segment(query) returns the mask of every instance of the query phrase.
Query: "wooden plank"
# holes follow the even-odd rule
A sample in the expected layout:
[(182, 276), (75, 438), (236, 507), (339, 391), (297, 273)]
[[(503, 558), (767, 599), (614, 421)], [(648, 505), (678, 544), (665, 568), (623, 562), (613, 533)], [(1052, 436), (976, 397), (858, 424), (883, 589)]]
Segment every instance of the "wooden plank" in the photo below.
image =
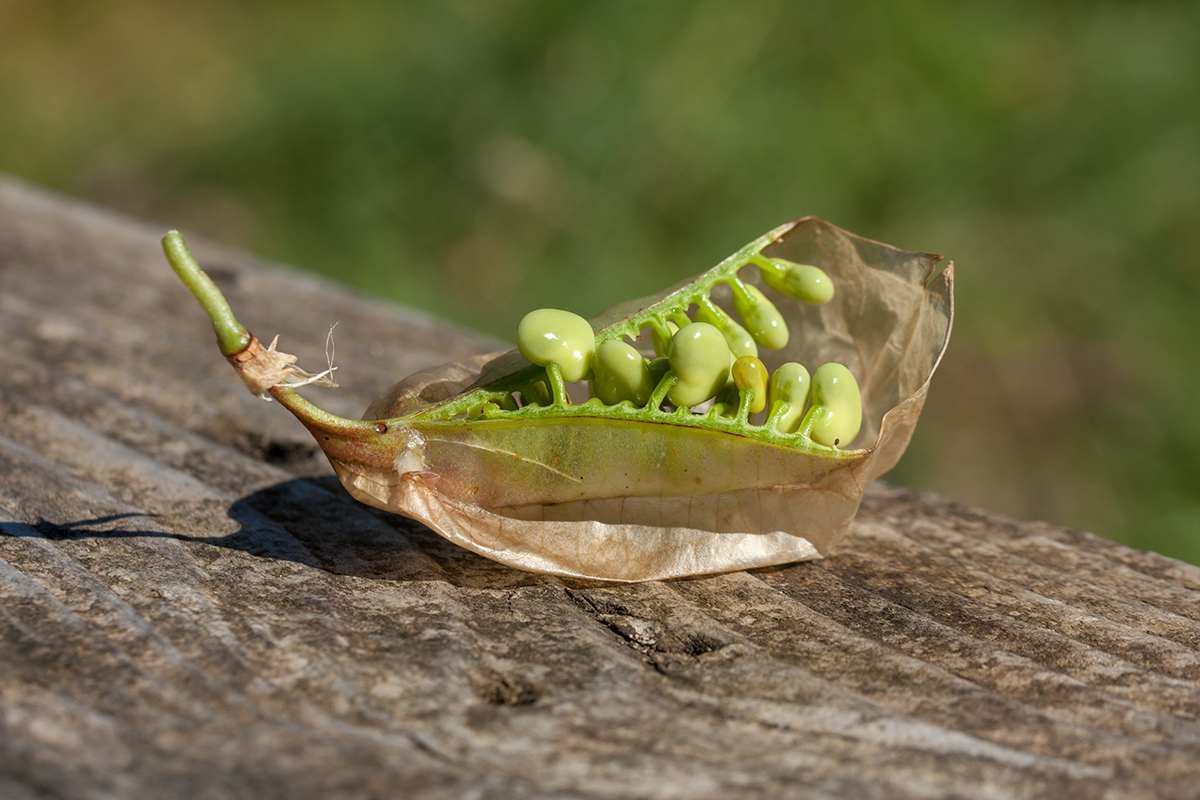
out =
[[(418, 524), (355, 504), (340, 488), (308, 436), (282, 409), (250, 398), (214, 350), (207, 322), (163, 262), (156, 229), (0, 178), (0, 700), (0, 795), (7, 797), (895, 797), (1200, 797), (1200, 569), (1043, 523), (1018, 524), (927, 494), (874, 485), (847, 541), (823, 562), (694, 580), (618, 586), (517, 573), (450, 545)], [(338, 321), (340, 391), (319, 395), (334, 412), (355, 415), (396, 378), (425, 366), (493, 347), (481, 337), (210, 244), (192, 241), (199, 256), (259, 336), (278, 334), (303, 363), (322, 364), (325, 327)]]

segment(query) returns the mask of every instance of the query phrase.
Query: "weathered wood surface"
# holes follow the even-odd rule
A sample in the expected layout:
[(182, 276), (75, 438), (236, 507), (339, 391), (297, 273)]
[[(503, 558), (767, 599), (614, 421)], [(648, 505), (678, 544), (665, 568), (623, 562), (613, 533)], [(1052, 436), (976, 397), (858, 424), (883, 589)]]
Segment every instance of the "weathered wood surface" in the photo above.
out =
[[(512, 571), (450, 545), (417, 524), (359, 506), (342, 493), (304, 431), (280, 408), (251, 399), (216, 352), (208, 323), (163, 262), (156, 229), (0, 180), (0, 797), (612, 797), (1014, 797), (1200, 797), (1200, 569), (1062, 528), (1009, 522), (929, 495), (876, 485), (841, 549), (823, 562), (702, 579), (628, 586), (573, 582)], [(400, 375), (489, 345), (430, 319), (195, 241), (197, 255), (227, 292), (243, 321), (263, 337), (275, 334), (308, 365), (322, 364), (325, 326), (337, 321), (339, 392), (315, 392), (334, 411), (353, 415)]]

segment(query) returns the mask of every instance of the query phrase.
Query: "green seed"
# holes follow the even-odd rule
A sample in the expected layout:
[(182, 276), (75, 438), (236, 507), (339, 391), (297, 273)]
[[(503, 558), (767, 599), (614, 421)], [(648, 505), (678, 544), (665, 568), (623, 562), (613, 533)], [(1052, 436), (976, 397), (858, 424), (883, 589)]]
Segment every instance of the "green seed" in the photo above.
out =
[(760, 345), (769, 349), (778, 350), (786, 345), (789, 337), (788, 329), (781, 314), (771, 301), (767, 299), (757, 287), (744, 284), (740, 280), (734, 282), (733, 302), (736, 311), (741, 318), (753, 339)]
[(717, 328), (725, 338), (729, 348), (735, 357), (750, 356), (757, 357), (758, 353), (757, 347), (753, 339), (747, 331), (727, 314), (724, 310), (717, 306), (706, 296), (699, 299), (696, 315), (697, 321), (707, 323)]
[(801, 428), (814, 441), (830, 447), (848, 445), (857, 435), (861, 426), (862, 414), (862, 402), (857, 382), (848, 368), (841, 364), (830, 362), (819, 367), (813, 375), (812, 388), (812, 407)]
[(752, 392), (748, 408), (749, 413), (759, 413), (766, 407), (768, 373), (762, 361), (753, 356), (741, 356), (735, 361), (731, 370), (732, 379), (740, 392)]
[(583, 379), (590, 370), (595, 346), (594, 333), (587, 320), (570, 312), (554, 309), (540, 309), (527, 313), (517, 327), (517, 342), (520, 352), (533, 363), (545, 367), (556, 365), (561, 371), (563, 380), (576, 381)]
[(795, 362), (787, 362), (779, 366), (771, 378), (768, 391), (769, 412), (767, 424), (782, 433), (793, 433), (802, 419), (811, 387), (810, 374), (803, 365)]
[(620, 339), (611, 339), (601, 343), (596, 351), (594, 359), (592, 388), (594, 395), (607, 405), (614, 405), (627, 399), (639, 407), (646, 405), (656, 384), (651, 375), (648, 362), (636, 349)]
[(827, 274), (816, 266), (799, 264), (776, 258), (767, 260), (760, 258), (754, 261), (759, 266), (763, 282), (774, 291), (797, 300), (812, 304), (823, 304), (829, 302), (834, 295), (834, 284)]
[(672, 337), (667, 356), (672, 372), (679, 381), (667, 393), (667, 399), (678, 408), (689, 408), (700, 404), (714, 397), (728, 383), (732, 356), (724, 337), (714, 326), (702, 322), (696, 322), (683, 327)]

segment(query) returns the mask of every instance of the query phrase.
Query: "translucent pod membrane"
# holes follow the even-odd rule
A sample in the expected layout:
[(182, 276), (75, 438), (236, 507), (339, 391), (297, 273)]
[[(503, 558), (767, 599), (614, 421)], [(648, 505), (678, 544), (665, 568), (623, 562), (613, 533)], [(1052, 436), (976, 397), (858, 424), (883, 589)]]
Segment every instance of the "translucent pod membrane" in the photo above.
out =
[(783, 316), (776, 307), (757, 287), (736, 281), (733, 285), (733, 302), (735, 310), (755, 342), (764, 347), (773, 350), (779, 350), (787, 345), (789, 338), (789, 331)]
[(860, 430), (862, 419), (862, 401), (858, 385), (853, 375), (845, 365), (830, 362), (822, 365), (813, 375), (811, 392), (812, 408), (802, 423), (801, 431), (820, 444), (831, 447), (852, 442)]
[(689, 408), (705, 402), (715, 397), (728, 383), (732, 358), (729, 348), (724, 337), (718, 329), (706, 323), (697, 322), (681, 327), (672, 338), (667, 355), (671, 370), (678, 382), (667, 392), (667, 399), (676, 407)]
[(607, 405), (613, 405), (628, 400), (638, 407), (646, 406), (656, 385), (648, 362), (636, 349), (622, 340), (605, 340), (597, 347), (594, 359), (592, 388), (594, 396)]
[(795, 362), (786, 362), (776, 369), (770, 380), (768, 391), (769, 412), (766, 424), (781, 433), (790, 434), (796, 430), (803, 418), (811, 387), (810, 374), (804, 366)]
[(812, 265), (797, 264), (778, 258), (767, 259), (760, 256), (753, 261), (759, 266), (763, 283), (773, 290), (785, 296), (807, 303), (817, 305), (829, 302), (834, 297), (834, 283), (824, 271)]
[(590, 372), (595, 345), (595, 334), (587, 320), (573, 313), (556, 309), (538, 309), (525, 315), (518, 325), (517, 334), (518, 349), (530, 362), (543, 367), (556, 366), (561, 370), (562, 378), (567, 381), (580, 381)]

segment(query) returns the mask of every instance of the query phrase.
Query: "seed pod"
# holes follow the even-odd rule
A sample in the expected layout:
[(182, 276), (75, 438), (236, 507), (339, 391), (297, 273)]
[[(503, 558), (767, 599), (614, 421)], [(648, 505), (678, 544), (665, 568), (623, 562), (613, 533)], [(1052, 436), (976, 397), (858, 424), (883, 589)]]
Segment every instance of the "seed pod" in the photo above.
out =
[(817, 267), (810, 265), (798, 264), (777, 258), (767, 259), (759, 258), (754, 261), (760, 268), (760, 272), (763, 282), (774, 291), (797, 300), (811, 304), (823, 304), (830, 301), (834, 294), (834, 284), (827, 274)]
[(753, 339), (747, 331), (718, 306), (713, 303), (708, 297), (700, 299), (696, 313), (696, 321), (709, 324), (717, 328), (725, 338), (729, 348), (735, 357), (749, 356), (758, 357), (758, 349)]
[(595, 345), (595, 335), (587, 320), (573, 313), (556, 309), (540, 309), (527, 313), (518, 325), (517, 332), (518, 349), (530, 361), (542, 367), (557, 366), (561, 370), (563, 380), (576, 381), (583, 379), (590, 371)]
[(592, 391), (605, 405), (615, 405), (623, 401), (631, 401), (638, 407), (646, 405), (655, 386), (647, 360), (635, 349), (620, 338), (603, 341), (596, 350), (593, 362)]
[[(421, 521), (451, 541), (516, 568), (567, 576), (624, 581), (641, 581), (781, 564), (825, 555), (845, 533), (869, 482), (893, 467), (907, 445), (948, 338), (953, 314), (952, 268), (937, 269), (938, 256), (905, 252), (855, 236), (819, 219), (806, 218), (769, 231), (712, 268), (652, 296), (624, 303), (590, 320), (597, 342), (631, 339), (671, 318), (677, 322), (719, 283), (738, 285), (737, 272), (762, 257), (790, 256), (822, 264), (850, 301), (805, 309), (788, 302), (783, 308), (806, 333), (791, 337), (779, 360), (817, 364), (849, 358), (863, 385), (860, 450), (836, 449), (725, 413), (673, 413), (654, 404), (654, 395), (667, 393), (675, 376), (664, 358), (648, 365), (656, 389), (647, 405), (554, 402), (532, 405), (530, 399), (560, 393), (562, 368), (534, 366), (517, 350), (432, 367), (403, 380), (369, 406), (361, 422), (323, 411), (297, 393), (297, 387), (319, 378), (297, 368), (294, 357), (266, 347), (237, 323), (228, 304), (191, 258), (177, 232), (163, 240), (168, 259), (214, 323), (221, 351), (254, 394), (270, 396), (309, 429), (349, 493), (362, 502)], [(782, 390), (781, 367), (772, 378), (767, 400), (774, 420), (787, 401), (803, 408), (801, 390)], [(523, 407), (513, 411), (507, 397), (519, 393)]]
[(747, 410), (752, 414), (760, 412), (765, 408), (767, 399), (767, 383), (768, 373), (762, 361), (753, 356), (741, 356), (735, 361), (731, 370), (732, 379), (740, 392), (752, 392), (752, 396)]
[(812, 440), (830, 447), (848, 446), (858, 434), (862, 419), (862, 400), (856, 380), (848, 368), (839, 363), (831, 362), (820, 366), (813, 375), (812, 386), (812, 408), (802, 424), (801, 430), (809, 435)]
[(776, 350), (783, 348), (788, 343), (789, 335), (787, 326), (778, 309), (763, 294), (757, 287), (736, 281), (734, 285), (733, 301), (735, 309), (753, 338), (757, 343), (769, 349)]
[(795, 362), (787, 362), (778, 367), (770, 380), (768, 395), (770, 408), (767, 424), (781, 433), (789, 434), (795, 431), (803, 417), (811, 387), (810, 374), (804, 366)]
[(684, 326), (672, 338), (667, 356), (672, 371), (679, 380), (666, 396), (671, 403), (680, 408), (696, 406), (714, 397), (728, 383), (731, 363), (731, 354), (725, 339), (716, 328), (706, 323), (698, 322)]

